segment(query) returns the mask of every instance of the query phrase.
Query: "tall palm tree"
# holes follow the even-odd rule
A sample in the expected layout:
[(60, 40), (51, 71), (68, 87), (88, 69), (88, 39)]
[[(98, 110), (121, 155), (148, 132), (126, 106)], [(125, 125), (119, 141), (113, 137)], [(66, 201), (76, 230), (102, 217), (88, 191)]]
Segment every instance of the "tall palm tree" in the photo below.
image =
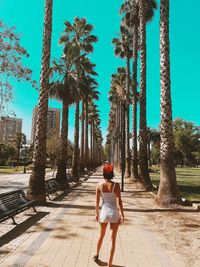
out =
[(161, 0), (160, 3), (160, 67), (161, 89), (161, 114), (160, 135), (161, 139), (160, 156), (160, 183), (158, 192), (156, 200), (159, 204), (167, 205), (173, 203), (181, 203), (181, 198), (177, 184), (173, 153), (174, 151), (174, 143), (172, 121), (172, 108), (171, 99), (170, 76), (170, 52), (169, 29), (169, 0)]
[[(121, 149), (120, 144), (121, 146), (121, 115), (120, 115), (122, 107), (120, 100), (121, 100), (119, 94), (118, 96), (117, 86), (114, 81), (115, 77), (112, 81), (111, 86), (109, 93), (109, 100), (111, 104), (109, 115), (109, 119), (108, 134), (109, 138), (107, 138), (109, 142), (109, 146), (110, 150), (112, 147), (113, 152), (110, 151), (110, 157), (109, 157), (111, 160), (111, 155), (113, 155), (113, 162), (116, 168), (120, 170), (121, 155), (120, 153)], [(114, 144), (112, 144), (112, 141), (114, 141)]]
[(126, 121), (125, 125), (126, 131), (126, 159), (126, 165), (125, 163), (126, 168), (125, 173), (125, 177), (128, 178), (131, 176), (130, 147), (130, 141), (129, 137), (130, 133), (130, 125), (129, 127), (130, 115), (129, 109), (130, 101), (130, 61), (132, 54), (131, 46), (132, 44), (132, 40), (131, 35), (130, 35), (128, 30), (126, 30), (123, 26), (120, 28), (121, 38), (122, 39), (116, 38), (114, 38), (112, 42), (115, 44), (115, 55), (119, 55), (122, 58), (126, 58), (126, 94), (125, 113), (125, 117)]
[[(83, 53), (88, 53), (86, 54), (93, 52), (93, 43), (97, 42), (97, 37), (91, 34), (93, 27), (91, 24), (88, 24), (86, 19), (84, 18), (80, 18), (76, 17), (74, 20), (73, 24), (72, 24), (68, 21), (65, 22), (65, 29), (63, 35), (60, 40), (60, 43), (63, 43), (67, 45), (68, 40), (69, 40), (73, 43), (80, 55)], [(74, 152), (73, 157), (72, 174), (75, 180), (79, 180), (79, 116), (80, 110), (79, 103), (80, 99), (76, 101), (75, 112), (75, 122), (74, 143)], [(83, 74), (81, 71), (79, 66), (77, 66), (77, 69), (78, 79), (81, 79)]]
[(35, 199), (41, 202), (46, 202), (45, 185), (45, 181), (46, 155), (46, 150), (47, 128), (47, 124), (48, 102), (48, 89), (49, 77), (50, 57), (51, 47), (52, 25), (52, 18), (53, 0), (46, 0), (45, 3), (44, 28), (43, 39), (42, 60), (42, 64), (40, 78), (40, 91), (39, 96), (37, 125), (36, 132), (36, 136), (34, 146), (33, 163), (33, 167), (29, 182), (29, 186), (27, 194), (30, 199)]
[(89, 89), (88, 94), (86, 94), (84, 95), (85, 109), (85, 122), (84, 145), (84, 154), (83, 161), (84, 165), (88, 170), (89, 164), (89, 134), (89, 107), (90, 103), (94, 101), (95, 100), (93, 99), (98, 100), (98, 96), (99, 92), (97, 91), (96, 90), (97, 85), (98, 85), (96, 81), (89, 76), (87, 76), (86, 79), (86, 83)]
[[(71, 51), (71, 53), (67, 53), (67, 56), (64, 54), (62, 58), (58, 61), (54, 61), (53, 64), (52, 71), (54, 75), (54, 79), (50, 85), (50, 97), (58, 100), (62, 102), (62, 122), (60, 142), (59, 153), (57, 161), (58, 169), (56, 175), (56, 179), (60, 186), (63, 188), (69, 187), (67, 179), (66, 169), (67, 165), (68, 151), (68, 115), (69, 105), (73, 104), (79, 96), (80, 93), (77, 84), (77, 75), (76, 71), (75, 66), (76, 61), (79, 60), (79, 55), (77, 59), (77, 55)], [(55, 73), (57, 75), (55, 78)]]
[(97, 109), (97, 105), (93, 102), (95, 101), (91, 101), (89, 107), (89, 114), (88, 121), (90, 125), (90, 160), (90, 164), (89, 164), (91, 169), (94, 168), (96, 163), (95, 154), (96, 147), (95, 146), (95, 128), (99, 126), (100, 125), (100, 121), (99, 110)]
[[(132, 35), (133, 43), (133, 84), (132, 91), (133, 89), (132, 110), (132, 121), (133, 127), (132, 136), (133, 140), (132, 145), (132, 178), (135, 179), (140, 178), (138, 175), (138, 171), (137, 164), (138, 166), (137, 157), (137, 67), (138, 45), (138, 27), (141, 25), (143, 24), (143, 29), (142, 33), (145, 33), (145, 29), (146, 23), (152, 19), (154, 13), (154, 9), (156, 9), (156, 4), (155, 0), (133, 0), (129, 1), (129, 0), (124, 2), (121, 7), (120, 12), (125, 14), (122, 20), (122, 25), (128, 29)], [(147, 169), (145, 172), (145, 168), (142, 168), (142, 162), (145, 162), (144, 158), (145, 150), (144, 148), (146, 143), (145, 138), (145, 134), (140, 135), (140, 145), (140, 155), (143, 154), (143, 159), (140, 163), (140, 173), (143, 181), (145, 184), (145, 179), (147, 180), (146, 184), (150, 183), (149, 182), (148, 174)], [(140, 134), (145, 132), (144, 125), (146, 119), (142, 119), (145, 115), (146, 109), (145, 105), (146, 93), (144, 88), (146, 87), (146, 81), (143, 82), (143, 87), (141, 95), (142, 95), (142, 104), (144, 108), (140, 109), (140, 115), (141, 113), (140, 119), (144, 122), (141, 124), (140, 122), (140, 128), (142, 127)], [(142, 6), (142, 12), (143, 20), (142, 24), (139, 16), (139, 7), (141, 11)], [(146, 43), (146, 33), (144, 37), (140, 37), (141, 42)], [(146, 63), (144, 65), (144, 59), (142, 63), (143, 67), (140, 69), (143, 69), (143, 77), (146, 71), (144, 67)], [(143, 54), (143, 58), (147, 58)], [(141, 47), (145, 48), (144, 45)]]
[[(87, 167), (86, 164), (86, 160), (88, 164), (88, 160), (88, 113), (88, 103), (91, 99), (95, 99), (98, 100), (98, 93), (95, 89), (97, 85), (97, 82), (89, 75), (83, 75), (84, 86), (82, 92), (81, 91), (82, 101), (82, 109), (81, 122), (82, 120), (81, 126), (82, 124), (81, 132), (81, 136), (80, 155), (80, 172), (83, 172), (85, 167)], [(87, 161), (86, 159), (87, 157)]]
[[(113, 90), (115, 88), (117, 96), (118, 96), (120, 103), (120, 126), (119, 124), (120, 130), (120, 150), (121, 156), (120, 154), (121, 163), (122, 183), (122, 192), (123, 190), (124, 182), (125, 164), (126, 164), (125, 159), (125, 119), (126, 99), (126, 79), (127, 75), (126, 74), (126, 69), (123, 67), (121, 67), (117, 69), (117, 74), (114, 74), (113, 73), (111, 82)], [(111, 143), (111, 148), (114, 144)], [(112, 133), (111, 132), (111, 138), (112, 136), (113, 138)], [(114, 128), (112, 127), (114, 130), (115, 128), (114, 126)], [(111, 139), (112, 142), (112, 138)]]
[(133, 66), (132, 93), (133, 94), (132, 101), (132, 157), (131, 174), (131, 178), (134, 180), (138, 180), (138, 159), (137, 146), (138, 148), (137, 141), (137, 102), (138, 98), (137, 89), (137, 74), (138, 54), (138, 28), (137, 24), (132, 27), (134, 27), (133, 44)]
[(133, 65), (132, 70), (133, 68), (132, 81), (132, 96), (133, 94), (132, 101), (132, 156), (131, 173), (131, 177), (134, 181), (138, 179), (138, 157), (137, 146), (138, 148), (137, 141), (137, 102), (138, 98), (137, 95), (137, 77), (138, 55), (138, 43), (139, 39), (138, 32), (139, 22), (138, 11), (139, 13), (138, 1), (127, 1), (122, 4), (120, 11), (120, 13), (124, 15), (122, 19), (122, 25), (127, 28), (131, 35), (132, 35), (133, 59)]
[(139, 174), (142, 181), (144, 185), (147, 190), (151, 190), (152, 188), (152, 184), (150, 179), (148, 167), (147, 146), (147, 141), (146, 128), (147, 124), (146, 119), (146, 23), (148, 19), (148, 18), (152, 18), (153, 14), (153, 10), (156, 8), (156, 4), (154, 0), (148, 1), (143, 0), (139, 0), (139, 7), (140, 29), (140, 119), (139, 142)]

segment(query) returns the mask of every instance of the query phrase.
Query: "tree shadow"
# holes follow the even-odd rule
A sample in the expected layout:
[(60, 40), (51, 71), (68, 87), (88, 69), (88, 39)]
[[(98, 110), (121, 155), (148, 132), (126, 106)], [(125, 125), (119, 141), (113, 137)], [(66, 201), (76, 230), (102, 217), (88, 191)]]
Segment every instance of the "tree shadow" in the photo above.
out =
[(188, 213), (193, 212), (191, 213), (196, 213), (200, 212), (199, 210), (192, 209), (188, 209), (174, 208), (167, 208), (159, 209), (161, 208), (155, 209), (133, 209), (125, 208), (124, 211), (129, 212), (139, 212), (143, 213), (142, 212), (146, 213), (161, 212), (177, 212)]
[(15, 239), (22, 234), (28, 229), (35, 224), (44, 217), (48, 215), (50, 213), (48, 212), (36, 212), (38, 213), (34, 215), (29, 218), (25, 221), (19, 224), (11, 230), (5, 234), (1, 237), (0, 238), (0, 247), (8, 243), (14, 239)]
[[(200, 175), (198, 174), (193, 174), (192, 172), (192, 174), (188, 172), (188, 174), (186, 171), (185, 173), (182, 173), (178, 174), (182, 177), (183, 176), (185, 176), (187, 178), (188, 177), (192, 177), (190, 176), (195, 177), (199, 177)], [(184, 178), (185, 177), (183, 177), (183, 178)]]
[(192, 228), (200, 228), (200, 225), (198, 224), (184, 224), (184, 226)]
[(193, 186), (183, 185), (179, 185), (179, 187), (180, 191), (185, 192), (191, 193), (194, 194), (198, 194), (199, 196), (200, 190), (200, 186)]

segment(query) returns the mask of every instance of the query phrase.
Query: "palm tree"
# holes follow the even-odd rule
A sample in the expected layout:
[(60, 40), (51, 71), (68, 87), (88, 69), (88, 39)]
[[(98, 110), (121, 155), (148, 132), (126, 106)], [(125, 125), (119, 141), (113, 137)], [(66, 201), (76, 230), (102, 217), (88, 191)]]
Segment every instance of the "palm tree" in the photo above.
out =
[(79, 60), (79, 54), (77, 59), (76, 50), (73, 54), (71, 49), (71, 53), (67, 53), (66, 57), (65, 53), (59, 61), (54, 61), (52, 69), (53, 75), (58, 74), (50, 85), (50, 97), (54, 98), (62, 102), (62, 122), (60, 142), (59, 153), (57, 163), (58, 161), (58, 168), (56, 176), (56, 179), (60, 186), (63, 188), (69, 187), (67, 179), (66, 169), (67, 165), (68, 151), (67, 144), (68, 146), (68, 115), (69, 105), (73, 104), (79, 97), (80, 92), (77, 86), (77, 75), (75, 67), (76, 61)]
[(125, 117), (126, 121), (125, 125), (126, 131), (126, 159), (126, 165), (125, 163), (126, 168), (125, 173), (125, 177), (128, 178), (131, 176), (130, 153), (130, 138), (129, 140), (130, 128), (129, 123), (130, 115), (129, 109), (130, 101), (130, 61), (132, 54), (131, 46), (132, 42), (132, 40), (131, 36), (128, 31), (122, 26), (120, 29), (121, 35), (121, 39), (117, 38), (114, 38), (112, 42), (115, 44), (115, 55), (119, 55), (122, 58), (126, 58), (126, 94), (125, 113)]
[[(120, 133), (120, 157), (121, 163), (122, 183), (122, 192), (123, 190), (124, 183), (125, 163), (126, 165), (125, 158), (125, 119), (126, 99), (126, 79), (127, 75), (126, 74), (126, 69), (123, 67), (121, 67), (117, 69), (117, 74), (112, 74), (111, 89), (115, 91), (120, 104), (120, 111), (118, 115), (120, 114), (120, 121), (119, 125)], [(110, 121), (110, 125), (109, 125), (111, 132), (110, 130), (111, 144), (111, 148), (112, 150), (114, 146), (116, 141), (116, 137), (113, 131), (117, 128), (112, 124), (116, 125), (115, 121), (116, 119), (116, 114), (111, 114), (113, 113), (111, 108), (110, 116), (111, 120)], [(116, 113), (116, 109), (115, 107), (114, 112)]]
[(85, 124), (84, 131), (85, 129), (84, 138), (84, 143), (82, 146), (84, 147), (83, 164), (88, 170), (89, 164), (89, 146), (88, 142), (89, 134), (88, 136), (89, 128), (89, 106), (92, 101), (97, 100), (98, 100), (98, 96), (99, 92), (95, 90), (98, 84), (97, 83), (97, 82), (88, 75), (84, 78), (86, 78), (85, 83), (87, 84), (88, 88), (88, 93), (86, 92), (83, 97), (84, 97), (83, 100), (85, 104), (85, 111), (84, 109), (85, 117), (84, 115), (85, 120)]
[[(90, 99), (94, 99), (98, 100), (98, 93), (95, 89), (97, 85), (97, 82), (89, 75), (84, 76), (83, 74), (83, 82), (85, 86), (82, 86), (81, 97), (82, 95), (82, 112), (81, 119), (82, 123), (80, 124), (82, 125), (81, 132), (81, 136), (80, 155), (80, 165), (79, 163), (80, 168), (80, 172), (83, 172), (85, 167), (87, 167), (86, 160), (88, 164), (88, 152), (89, 154), (88, 147), (88, 101), (89, 103)], [(86, 159), (87, 157), (87, 161)]]
[(161, 114), (160, 135), (161, 139), (160, 156), (160, 183), (159, 188), (156, 199), (157, 203), (167, 205), (173, 203), (181, 203), (181, 198), (177, 184), (173, 153), (174, 151), (174, 143), (172, 121), (172, 107), (171, 100), (170, 77), (170, 52), (169, 29), (169, 0), (161, 0), (160, 5), (160, 67), (161, 89)]
[(99, 111), (97, 108), (97, 105), (93, 102), (95, 101), (91, 101), (89, 107), (88, 121), (90, 125), (90, 159), (89, 164), (91, 169), (95, 167), (96, 163), (95, 155), (96, 147), (95, 142), (96, 142), (95, 138), (95, 134), (96, 126), (97, 128), (100, 124), (100, 120)]
[(153, 11), (156, 7), (156, 4), (154, 0), (148, 1), (143, 0), (139, 0), (139, 7), (140, 29), (140, 119), (139, 142), (139, 174), (142, 181), (144, 185), (147, 190), (151, 190), (152, 189), (152, 185), (149, 174), (148, 165), (147, 149), (147, 145), (146, 124), (147, 126), (146, 117), (146, 23), (153, 15)]
[[(93, 52), (93, 43), (97, 42), (97, 37), (93, 35), (91, 35), (91, 31), (93, 30), (93, 26), (90, 24), (88, 24), (86, 19), (84, 18), (80, 18), (76, 17), (74, 20), (73, 24), (72, 24), (68, 21), (65, 22), (65, 29), (63, 35), (60, 40), (60, 43), (64, 43), (66, 47), (69, 40), (73, 43), (77, 50), (80, 56), (83, 53), (89, 53)], [(72, 175), (76, 181), (77, 180), (79, 179), (79, 112), (79, 103), (80, 99), (76, 101), (75, 114), (75, 122), (74, 143), (74, 152), (73, 156)], [(77, 71), (78, 79), (82, 79), (83, 74), (80, 68), (80, 66), (77, 66)]]
[(108, 161), (111, 161), (111, 155), (113, 155), (113, 159), (112, 161), (117, 169), (121, 170), (120, 169), (121, 154), (120, 153), (121, 149), (120, 144), (121, 146), (121, 112), (122, 106), (120, 100), (121, 100), (118, 94), (117, 87), (114, 81), (115, 78), (112, 76), (113, 79), (109, 93), (109, 100), (111, 104), (109, 115), (108, 137), (109, 144), (109, 148), (112, 149), (112, 153), (111, 150), (109, 155), (110, 160)]
[(30, 176), (28, 192), (27, 191), (28, 198), (37, 200), (40, 202), (46, 202), (45, 185), (45, 181), (46, 155), (47, 126), (48, 101), (48, 91), (49, 75), (50, 57), (51, 47), (52, 25), (52, 18), (53, 0), (46, 0), (45, 3), (44, 29), (43, 38), (42, 63), (40, 78), (40, 92), (39, 96), (37, 125), (36, 132), (36, 136), (34, 146), (33, 163), (33, 167), (31, 176)]
[(132, 70), (133, 68), (132, 81), (132, 157), (131, 172), (131, 176), (132, 180), (137, 180), (138, 178), (138, 157), (137, 146), (138, 148), (137, 141), (137, 101), (138, 99), (137, 94), (138, 96), (137, 89), (137, 76), (138, 54), (138, 30), (139, 24), (138, 9), (139, 9), (138, 5), (138, 1), (127, 1), (122, 4), (122, 5), (120, 9), (120, 13), (125, 15), (122, 19), (122, 25), (127, 28), (127, 29), (132, 37), (133, 56), (133, 65)]
[(133, 96), (132, 101), (132, 159), (131, 178), (134, 180), (138, 180), (138, 157), (137, 146), (138, 148), (137, 141), (137, 102), (138, 98), (137, 87), (137, 74), (138, 54), (138, 26), (134, 24), (133, 46), (133, 67), (132, 92)]

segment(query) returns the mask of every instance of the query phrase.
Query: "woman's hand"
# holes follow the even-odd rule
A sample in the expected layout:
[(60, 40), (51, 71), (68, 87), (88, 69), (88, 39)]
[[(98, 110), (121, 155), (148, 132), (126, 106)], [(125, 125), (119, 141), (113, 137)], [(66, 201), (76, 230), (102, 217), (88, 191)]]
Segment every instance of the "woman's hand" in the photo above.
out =
[(99, 220), (99, 215), (97, 215), (95, 216), (97, 223)]
[(120, 220), (120, 224), (123, 224), (124, 222), (124, 216), (121, 216)]

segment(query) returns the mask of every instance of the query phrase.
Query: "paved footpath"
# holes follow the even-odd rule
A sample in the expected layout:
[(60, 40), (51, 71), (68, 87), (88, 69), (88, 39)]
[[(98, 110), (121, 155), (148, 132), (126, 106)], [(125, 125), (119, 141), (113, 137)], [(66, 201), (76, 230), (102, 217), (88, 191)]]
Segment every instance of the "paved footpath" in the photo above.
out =
[[(96, 263), (91, 260), (94, 254), (99, 231), (98, 223), (95, 220), (95, 211), (94, 207), (95, 203), (95, 187), (96, 183), (103, 179), (101, 177), (102, 170), (97, 170), (90, 178), (68, 192), (61, 195), (54, 201), (48, 201), (47, 206), (37, 208), (38, 214), (31, 216), (24, 222), (11, 231), (15, 239), (13, 241), (11, 237), (1, 236), (0, 241), (1, 245), (0, 250), (5, 256), (0, 259), (0, 266), (5, 267), (11, 266), (16, 267), (20, 266), (33, 267), (85, 267), (106, 266), (109, 249), (109, 227), (104, 241), (100, 255), (100, 261)], [(137, 212), (137, 201), (133, 199), (133, 195), (132, 184), (125, 184), (125, 190), (122, 194), (125, 212), (126, 222), (120, 228), (118, 233), (116, 251), (113, 263), (113, 267), (155, 267), (159, 266), (172, 267), (183, 266), (172, 258), (160, 245), (155, 233), (148, 227), (148, 223), (143, 216), (142, 212)], [(5, 238), (15, 243), (15, 247), (9, 251)], [(5, 224), (11, 223), (8, 219)], [(19, 214), (19, 220), (23, 215)], [(29, 210), (29, 215), (33, 212)]]

